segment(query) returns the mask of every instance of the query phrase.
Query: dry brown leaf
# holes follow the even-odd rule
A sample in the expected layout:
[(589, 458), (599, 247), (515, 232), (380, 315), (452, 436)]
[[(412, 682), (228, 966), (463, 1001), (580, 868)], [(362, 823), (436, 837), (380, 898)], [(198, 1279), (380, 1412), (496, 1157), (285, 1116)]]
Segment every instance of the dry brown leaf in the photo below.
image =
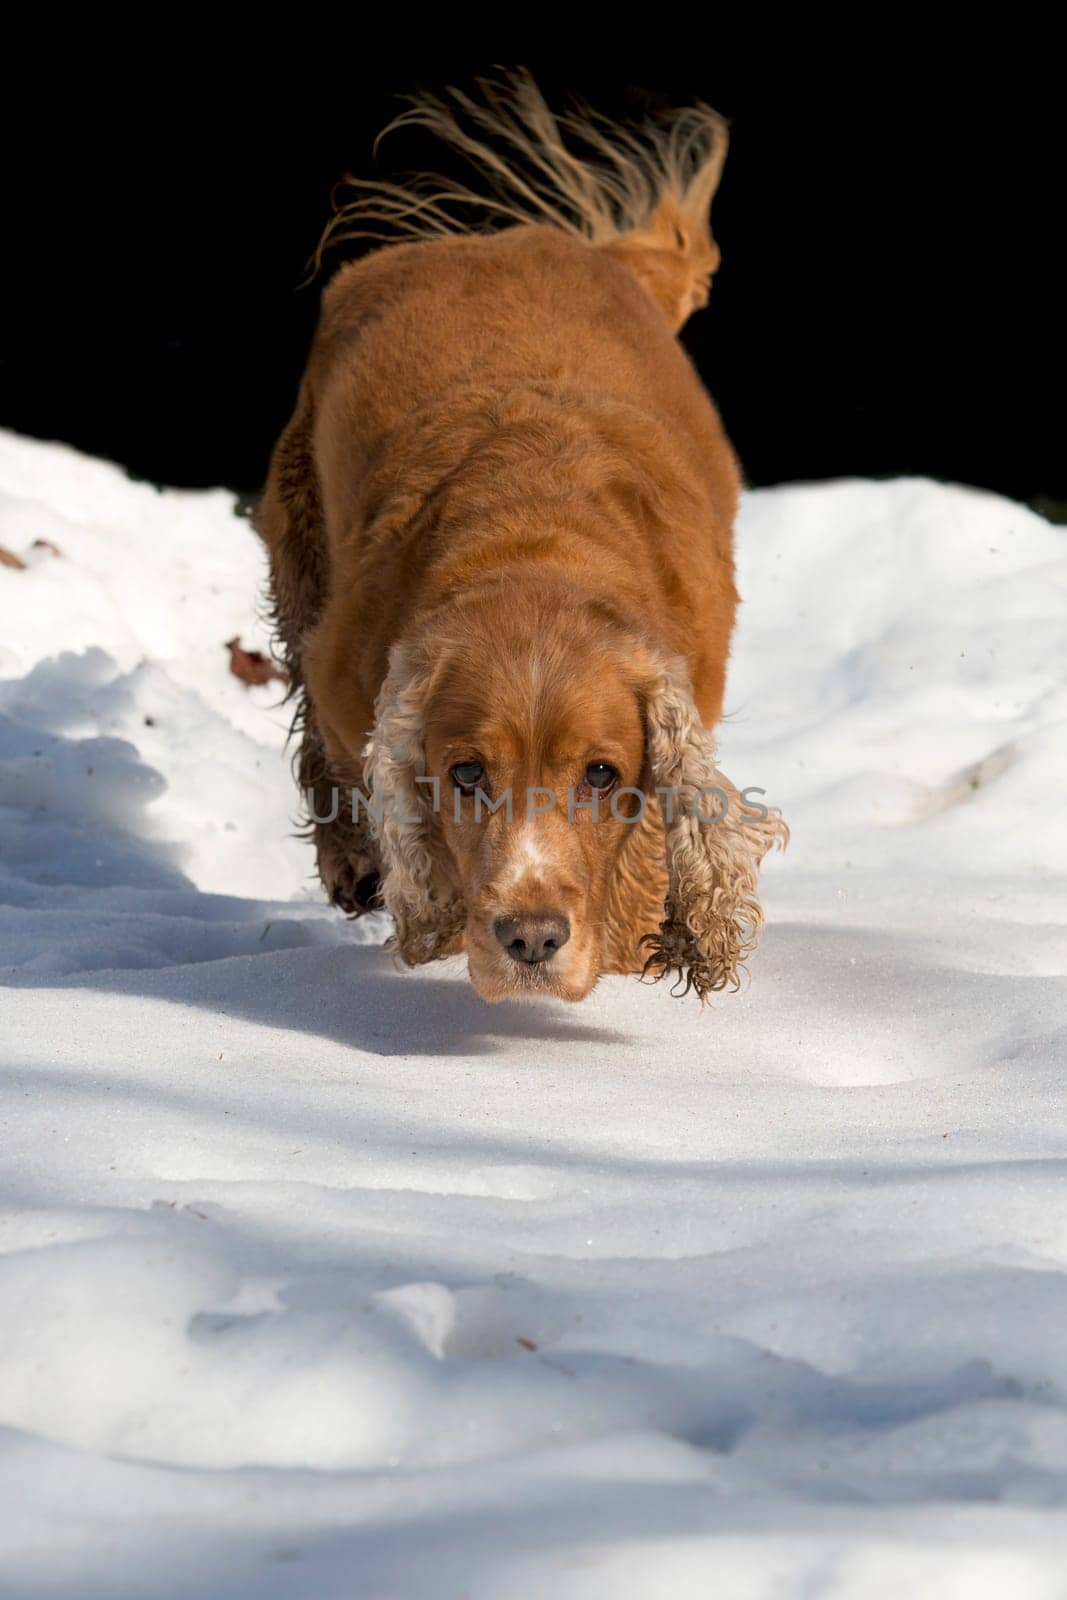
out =
[(41, 549), (46, 550), (57, 558), (62, 556), (62, 552), (59, 546), (49, 539), (43, 537), (34, 539), (32, 545), (32, 549)]
[(250, 651), (243, 648), (238, 636), (225, 643), (230, 653), (230, 671), (247, 686), (259, 686), (274, 680), (284, 683), (289, 681), (283, 669), (262, 652), (255, 650)]
[(0, 565), (20, 570), (25, 570), (27, 565), (21, 558), (4, 547), (0, 546)]

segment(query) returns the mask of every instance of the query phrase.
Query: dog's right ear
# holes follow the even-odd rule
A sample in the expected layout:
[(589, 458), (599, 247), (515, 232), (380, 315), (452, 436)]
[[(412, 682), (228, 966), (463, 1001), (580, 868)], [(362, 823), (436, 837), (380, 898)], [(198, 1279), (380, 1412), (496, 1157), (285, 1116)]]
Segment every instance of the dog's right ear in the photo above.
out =
[(395, 921), (396, 931), (392, 946), (406, 964), (418, 965), (449, 953), (448, 947), (464, 927), (466, 912), (433, 811), (429, 788), (415, 781), (425, 775), (425, 716), (432, 672), (414, 645), (401, 642), (392, 648), (388, 673), (376, 700), (374, 728), (364, 751), (364, 780), (370, 796), (372, 823), (380, 847), (383, 873), (382, 896)]

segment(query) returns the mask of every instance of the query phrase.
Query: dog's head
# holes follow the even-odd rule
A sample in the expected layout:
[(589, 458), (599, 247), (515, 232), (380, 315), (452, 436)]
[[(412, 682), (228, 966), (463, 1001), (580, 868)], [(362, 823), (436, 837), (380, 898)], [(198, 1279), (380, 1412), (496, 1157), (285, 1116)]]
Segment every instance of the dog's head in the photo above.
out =
[(397, 644), (378, 701), (365, 767), (383, 859), (385, 902), (396, 920), (396, 951), (411, 965), (449, 954), (464, 934), (472, 983), (485, 1000), (546, 995), (578, 1001), (593, 989), (602, 968), (604, 919), (612, 880), (631, 830), (641, 824), (650, 803), (662, 817), (667, 893), (662, 922), (647, 929), (643, 953), (635, 937), (634, 964), (658, 976), (672, 970), (702, 996), (735, 982), (762, 920), (755, 886), (759, 860), (783, 830), (775, 814), (747, 806), (715, 768), (710, 737), (700, 724), (684, 663), (654, 649), (608, 607), (595, 602), (563, 610), (559, 593), (517, 595), (501, 587), (449, 605), (418, 639)]

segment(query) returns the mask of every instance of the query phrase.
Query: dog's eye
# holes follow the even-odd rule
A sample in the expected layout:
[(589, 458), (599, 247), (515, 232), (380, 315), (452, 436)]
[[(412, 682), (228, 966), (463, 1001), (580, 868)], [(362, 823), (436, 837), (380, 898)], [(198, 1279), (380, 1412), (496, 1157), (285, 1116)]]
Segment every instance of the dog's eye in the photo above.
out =
[(616, 783), (619, 775), (616, 769), (610, 764), (603, 762), (593, 762), (587, 767), (584, 781), (591, 789), (606, 790)]
[(458, 763), (452, 767), (450, 775), (458, 788), (465, 791), (472, 792), (478, 787), (484, 785), (485, 773), (483, 766), (479, 763), (471, 761)]

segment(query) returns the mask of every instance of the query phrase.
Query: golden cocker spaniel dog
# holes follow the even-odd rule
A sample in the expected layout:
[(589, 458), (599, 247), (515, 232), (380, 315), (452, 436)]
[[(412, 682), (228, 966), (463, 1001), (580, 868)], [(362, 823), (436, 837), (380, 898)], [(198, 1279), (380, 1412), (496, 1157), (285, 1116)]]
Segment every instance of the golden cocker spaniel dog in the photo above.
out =
[[(692, 311), (705, 303), (720, 256), (708, 220), (728, 141), (724, 121), (704, 106), (632, 133), (585, 114), (553, 117), (530, 80), (521, 76), (479, 102), (423, 100), (398, 120), (428, 125), (488, 175), (488, 199), (451, 183), (361, 184), (327, 232), (393, 240), (338, 271), (329, 283), (294, 415), (276, 445), (255, 523), (269, 547), (278, 635), (300, 706), (299, 772), (326, 892), (350, 913), (384, 902), (395, 921), (394, 949), (408, 965), (466, 950), (472, 984), (487, 1001), (522, 995), (583, 999), (603, 973), (673, 974), (701, 997), (735, 983), (762, 924), (756, 877), (763, 854), (787, 833), (777, 813), (738, 791), (717, 771), (712, 732), (720, 716), (735, 604), (732, 534), (740, 476), (717, 412), (675, 337)], [(477, 205), (503, 228), (474, 232), (466, 220)]]

